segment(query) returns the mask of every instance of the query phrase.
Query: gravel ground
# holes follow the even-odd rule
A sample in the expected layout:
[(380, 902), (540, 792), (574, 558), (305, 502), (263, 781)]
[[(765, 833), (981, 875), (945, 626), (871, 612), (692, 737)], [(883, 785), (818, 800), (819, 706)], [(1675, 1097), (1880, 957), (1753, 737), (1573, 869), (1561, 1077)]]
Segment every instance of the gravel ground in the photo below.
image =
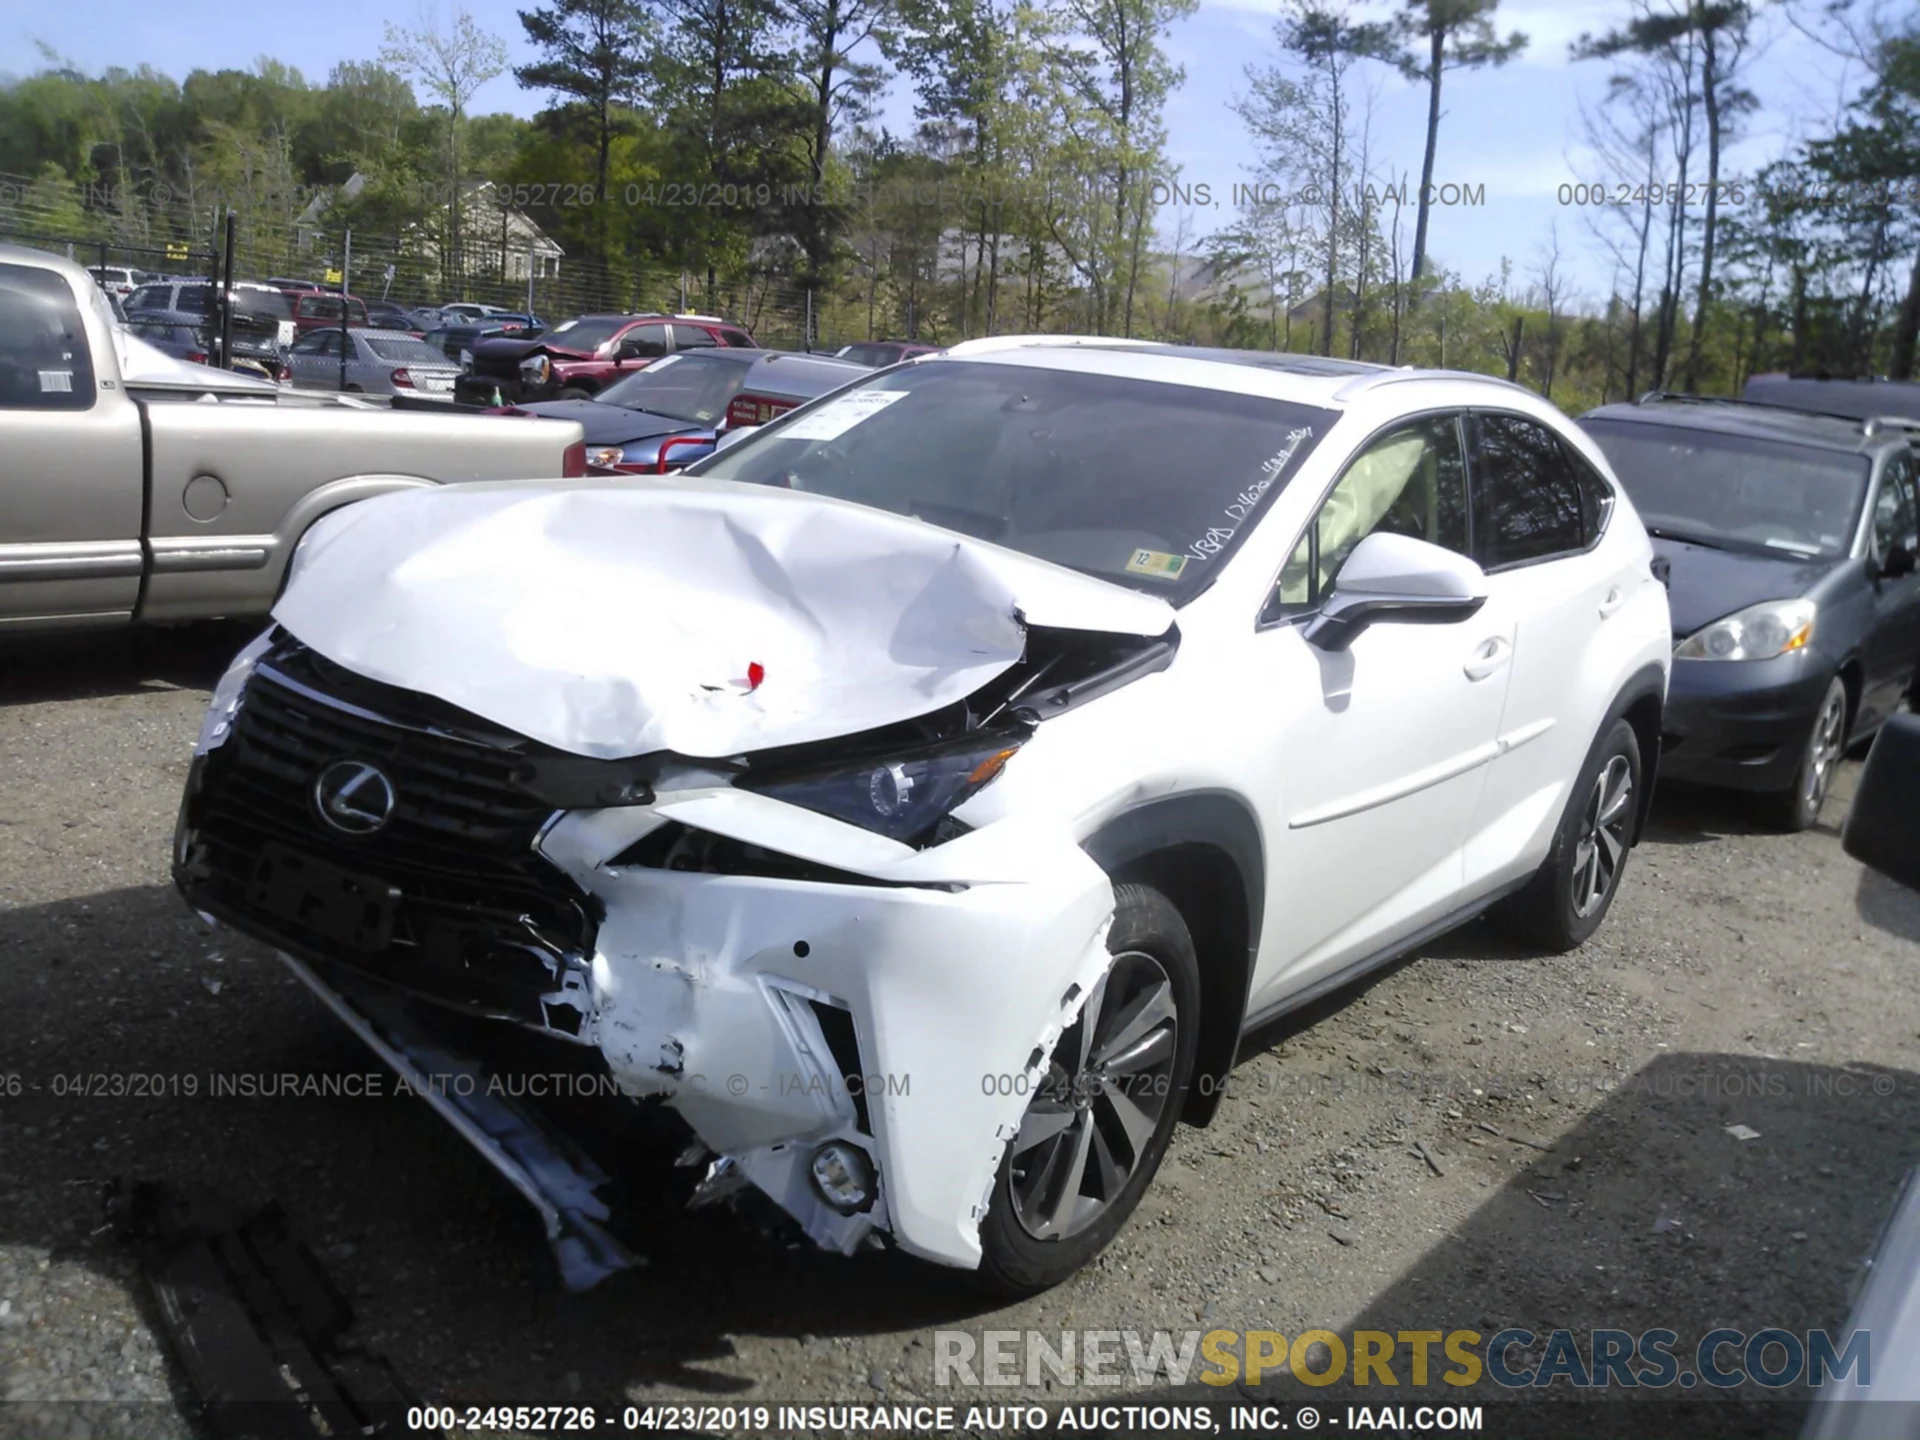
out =
[[(1098, 1264), (1052, 1294), (1006, 1307), (893, 1254), (828, 1259), (761, 1238), (728, 1214), (661, 1208), (652, 1265), (576, 1297), (552, 1287), (531, 1212), (416, 1098), (58, 1097), (56, 1077), (96, 1073), (154, 1075), (162, 1090), (215, 1073), (365, 1074), (380, 1067), (267, 953), (190, 917), (167, 883), (167, 842), (206, 690), (243, 635), (212, 627), (7, 657), (0, 669), (0, 1088), (0, 1212), (0, 1398), (0, 1427), (23, 1433), (193, 1434), (131, 1257), (101, 1226), (100, 1189), (113, 1176), (155, 1178), (245, 1201), (277, 1199), (356, 1305), (359, 1333), (427, 1400), (464, 1405), (691, 1399), (761, 1403), (932, 1398), (936, 1329), (1432, 1328), (1792, 1328), (1836, 1326), (1902, 1174), (1920, 1151), (1920, 900), (1843, 856), (1836, 835), (1858, 767), (1849, 764), (1821, 827), (1800, 837), (1765, 833), (1735, 798), (1669, 790), (1602, 932), (1576, 955), (1542, 959), (1471, 926), (1258, 1037), (1212, 1127), (1182, 1130), (1144, 1207)], [(81, 1422), (68, 1399), (125, 1406)], [(1044, 1386), (990, 1398), (1069, 1398)]]

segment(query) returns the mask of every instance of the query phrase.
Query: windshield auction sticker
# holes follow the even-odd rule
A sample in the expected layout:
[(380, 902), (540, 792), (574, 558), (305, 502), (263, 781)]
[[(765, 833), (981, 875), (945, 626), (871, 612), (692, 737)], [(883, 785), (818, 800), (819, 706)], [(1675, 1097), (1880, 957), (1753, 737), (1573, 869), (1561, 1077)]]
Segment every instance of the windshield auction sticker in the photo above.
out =
[(819, 441), (836, 439), (852, 428), (910, 393), (906, 391), (867, 390), (841, 397), (791, 424), (780, 432), (780, 438)]

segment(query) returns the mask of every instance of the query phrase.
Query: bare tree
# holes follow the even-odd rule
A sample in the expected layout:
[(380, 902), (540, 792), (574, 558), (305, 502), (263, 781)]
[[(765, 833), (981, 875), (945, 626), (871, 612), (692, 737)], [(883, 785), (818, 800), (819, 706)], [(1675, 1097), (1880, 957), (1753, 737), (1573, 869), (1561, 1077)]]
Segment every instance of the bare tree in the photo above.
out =
[(449, 198), (447, 243), (443, 248), (443, 271), (450, 260), (452, 267), (449, 277), (465, 296), (465, 267), (461, 253), (460, 219), (463, 182), (459, 141), (467, 104), (478, 89), (505, 71), (508, 56), (502, 40), (481, 30), (464, 8), (455, 8), (446, 29), (441, 28), (435, 0), (421, 0), (413, 30), (387, 22), (381, 62), (420, 83), (448, 110), (447, 146)]
[(1569, 297), (1563, 267), (1563, 256), (1556, 222), (1550, 224), (1548, 238), (1540, 249), (1533, 276), (1535, 290), (1545, 315), (1545, 334), (1538, 348), (1541, 370), (1541, 390), (1544, 398), (1551, 400), (1553, 383), (1557, 372), (1563, 335), (1563, 324)]

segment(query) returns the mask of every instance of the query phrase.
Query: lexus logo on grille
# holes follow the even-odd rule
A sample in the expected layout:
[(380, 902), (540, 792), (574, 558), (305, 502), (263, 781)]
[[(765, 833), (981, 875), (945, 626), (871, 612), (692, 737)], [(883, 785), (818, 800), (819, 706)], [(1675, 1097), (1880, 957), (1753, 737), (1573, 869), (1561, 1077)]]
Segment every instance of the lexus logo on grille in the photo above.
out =
[(396, 793), (392, 783), (382, 771), (370, 764), (357, 761), (340, 761), (328, 766), (316, 778), (313, 789), (314, 804), (322, 820), (336, 830), (353, 835), (371, 834), (383, 828), (390, 821), (396, 805)]

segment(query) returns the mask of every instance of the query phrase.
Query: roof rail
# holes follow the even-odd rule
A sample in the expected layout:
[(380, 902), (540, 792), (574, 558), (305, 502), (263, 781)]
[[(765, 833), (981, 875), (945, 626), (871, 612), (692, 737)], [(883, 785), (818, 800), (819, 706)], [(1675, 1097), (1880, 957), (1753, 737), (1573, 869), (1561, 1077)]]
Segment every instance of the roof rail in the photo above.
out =
[(1699, 404), (1728, 405), (1772, 411), (1780, 413), (1838, 420), (1860, 427), (1864, 436), (1873, 436), (1888, 417), (1863, 417), (1834, 411), (1813, 410), (1777, 402), (1725, 396), (1705, 396), (1691, 393), (1650, 390), (1640, 397), (1634, 404), (1645, 404), (1664, 401)]
[(1451, 369), (1426, 368), (1404, 365), (1394, 368), (1383, 368), (1378, 372), (1356, 376), (1334, 394), (1333, 400), (1344, 402), (1370, 389), (1390, 384), (1437, 379), (1453, 381), (1466, 380), (1486, 383), (1516, 390), (1529, 395), (1537, 393), (1504, 377)]
[(1034, 348), (1088, 346), (1134, 348), (1154, 347), (1164, 342), (1108, 336), (1057, 334), (1013, 334), (984, 337), (963, 341), (947, 348), (945, 353), (950, 356), (976, 355), (1023, 348)]

